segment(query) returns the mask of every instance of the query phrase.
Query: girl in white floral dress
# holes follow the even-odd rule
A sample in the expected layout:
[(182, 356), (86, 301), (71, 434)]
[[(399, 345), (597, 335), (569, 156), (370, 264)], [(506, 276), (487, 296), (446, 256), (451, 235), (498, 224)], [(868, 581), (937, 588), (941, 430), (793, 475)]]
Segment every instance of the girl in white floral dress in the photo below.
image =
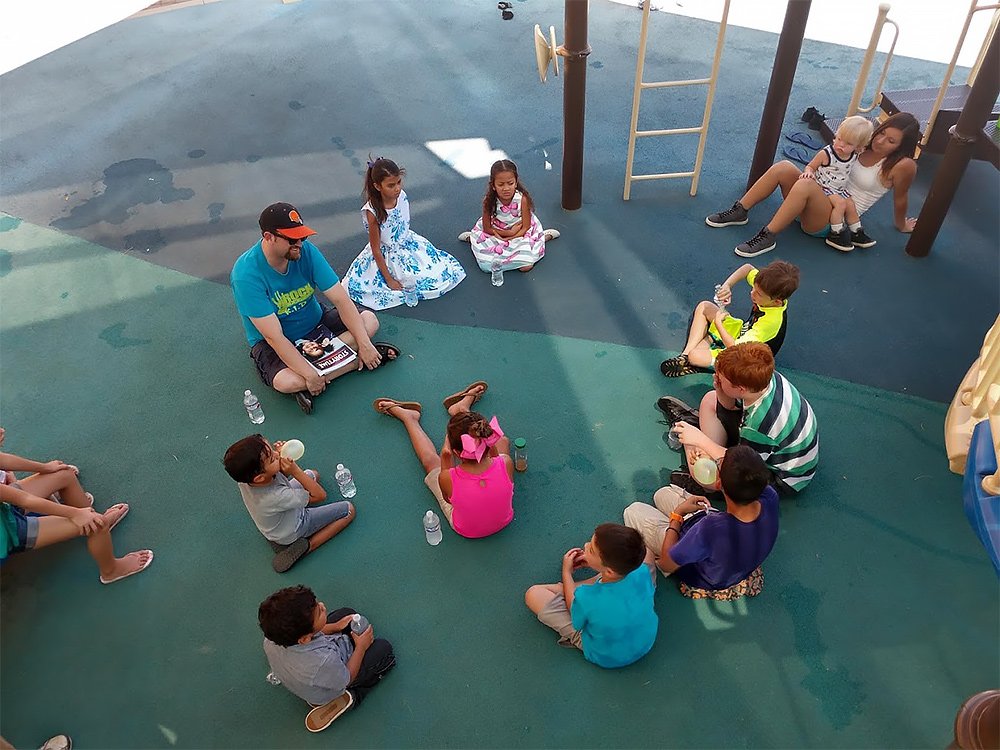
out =
[(492, 164), (489, 181), (483, 203), (483, 213), (471, 232), (464, 232), (459, 235), (459, 240), (471, 242), (474, 255), (481, 270), (490, 272), (495, 261), (499, 260), (503, 271), (516, 269), (525, 272), (530, 271), (545, 254), (545, 242), (559, 236), (559, 232), (553, 229), (545, 230), (533, 212), (533, 204), (529, 193), (520, 182), (516, 166), (512, 161), (504, 159)]
[(449, 254), (438, 249), (425, 238), (411, 230), (409, 204), (406, 193), (402, 191), (402, 178), (405, 172), (389, 159), (379, 158), (367, 165), (364, 193), (367, 201), (362, 210), (362, 219), (369, 236), (369, 243), (352, 263), (344, 277), (343, 282), (351, 298), (358, 304), (374, 310), (391, 308), (404, 303), (404, 283), (413, 280), (418, 300), (434, 299), (448, 292), (460, 283), (466, 275), (459, 261)]

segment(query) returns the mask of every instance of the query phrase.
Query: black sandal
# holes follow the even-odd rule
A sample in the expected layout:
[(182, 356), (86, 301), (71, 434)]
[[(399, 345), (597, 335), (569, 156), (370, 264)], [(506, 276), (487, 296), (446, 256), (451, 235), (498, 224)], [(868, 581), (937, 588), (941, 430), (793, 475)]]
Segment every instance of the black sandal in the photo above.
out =
[(395, 360), (400, 356), (401, 352), (399, 348), (387, 342), (374, 342), (374, 346), (381, 356), (380, 364), (375, 369)]

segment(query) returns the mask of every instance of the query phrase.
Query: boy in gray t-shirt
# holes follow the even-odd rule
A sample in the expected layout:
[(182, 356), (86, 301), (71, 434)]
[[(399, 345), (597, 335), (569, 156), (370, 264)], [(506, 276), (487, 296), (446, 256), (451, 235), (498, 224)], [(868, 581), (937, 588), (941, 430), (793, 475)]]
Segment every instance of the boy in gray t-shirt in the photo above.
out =
[(223, 459), (226, 470), (238, 484), (243, 501), (251, 517), (263, 536), (270, 542), (276, 553), (272, 566), (278, 572), (284, 572), (302, 557), (333, 537), (354, 520), (356, 512), (352, 503), (343, 501), (316, 507), (308, 507), (323, 502), (328, 498), (314, 470), (303, 470), (292, 460), (280, 455), (282, 441), (271, 444), (259, 434), (245, 438), (230, 446)]
[(306, 718), (306, 727), (313, 732), (322, 731), (347, 710), (361, 701), (396, 664), (391, 644), (385, 639), (375, 638), (372, 626), (363, 622), (364, 629), (351, 627), (355, 610), (345, 607), (329, 613), (310, 588), (300, 585), (279, 590), (262, 602), (258, 611), (258, 622), (264, 634), (263, 648), (273, 675), (291, 692), (315, 707)]

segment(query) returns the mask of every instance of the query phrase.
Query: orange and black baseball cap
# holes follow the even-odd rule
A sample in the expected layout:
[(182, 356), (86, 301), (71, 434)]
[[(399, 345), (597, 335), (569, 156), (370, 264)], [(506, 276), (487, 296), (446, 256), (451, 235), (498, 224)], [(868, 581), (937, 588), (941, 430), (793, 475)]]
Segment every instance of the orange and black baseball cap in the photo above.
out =
[(259, 218), (259, 225), (262, 232), (277, 233), (293, 239), (302, 239), (317, 234), (317, 232), (304, 224), (297, 209), (289, 203), (279, 202), (271, 205), (264, 209)]

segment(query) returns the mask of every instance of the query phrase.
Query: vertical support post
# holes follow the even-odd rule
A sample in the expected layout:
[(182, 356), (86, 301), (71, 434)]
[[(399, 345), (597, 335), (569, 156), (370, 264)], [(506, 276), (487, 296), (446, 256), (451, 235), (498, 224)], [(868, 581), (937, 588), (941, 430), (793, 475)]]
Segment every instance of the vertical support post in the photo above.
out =
[(766, 99), (759, 129), (756, 147), (747, 184), (747, 190), (772, 165), (778, 143), (805, 31), (805, 27), (812, 0), (789, 0), (778, 44)]
[(914, 257), (924, 257), (928, 255), (931, 247), (938, 234), (955, 195), (960, 181), (980, 139), (984, 138), (983, 128), (1000, 92), (1000, 35), (994, 34), (990, 42), (980, 70), (957, 122), (951, 133), (943, 158), (934, 176), (931, 187), (919, 215), (916, 226), (906, 245), (907, 254)]
[(588, 12), (589, 0), (565, 0), (565, 34), (564, 53), (565, 57), (564, 108), (564, 138), (562, 174), (562, 207), (567, 210), (578, 210), (582, 204), (583, 161), (587, 58), (591, 51), (588, 42)]
[(890, 6), (888, 3), (880, 3), (878, 10), (878, 14), (869, 43), (864, 56), (858, 78), (846, 113), (848, 117), (857, 114), (864, 91), (870, 72), (873, 61)]

